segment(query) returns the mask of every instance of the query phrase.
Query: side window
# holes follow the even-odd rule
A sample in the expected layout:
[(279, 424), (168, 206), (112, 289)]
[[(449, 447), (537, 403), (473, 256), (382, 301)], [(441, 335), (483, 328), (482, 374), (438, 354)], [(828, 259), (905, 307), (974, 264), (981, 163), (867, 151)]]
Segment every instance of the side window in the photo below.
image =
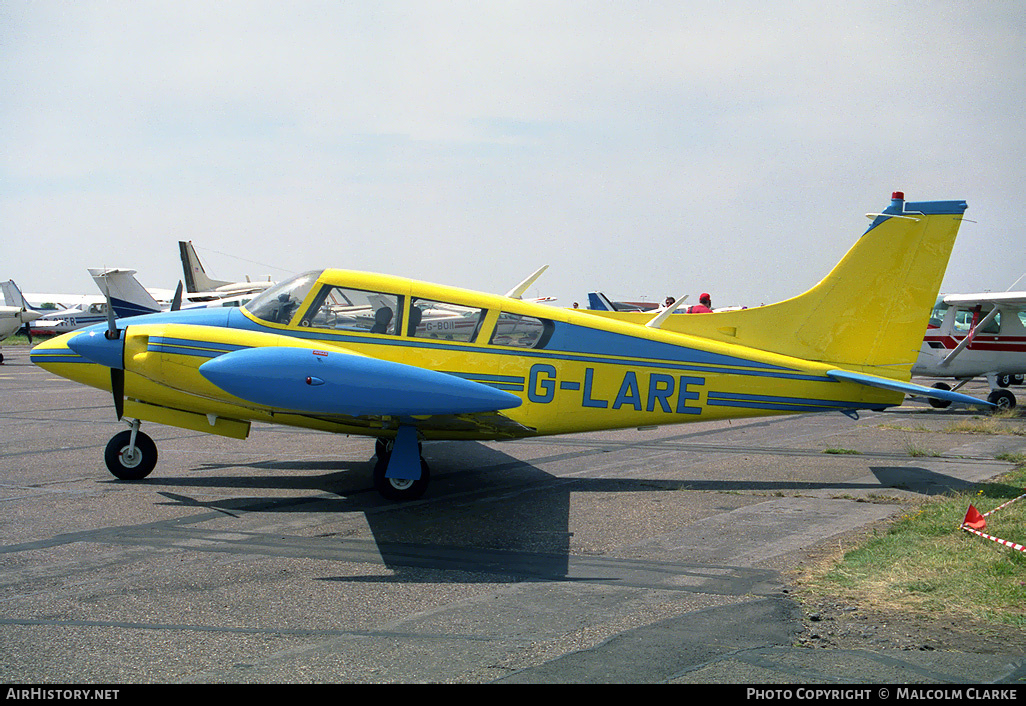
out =
[(982, 332), (992, 334), (997, 334), (1000, 332), (1001, 320), (1001, 312), (999, 311), (991, 322), (986, 325), (982, 330)]
[[(973, 309), (959, 309), (956, 314), (953, 332), (957, 334), (968, 334), (972, 327), (974, 314)], [(996, 334), (1000, 331), (1000, 323), (1001, 313), (999, 313), (985, 326), (977, 331), (977, 333)], [(981, 312), (978, 317), (979, 320), (986, 316), (987, 312)]]
[(407, 327), (407, 335), (419, 338), (426, 338), (465, 342), (472, 342), (476, 340), (480, 324), (484, 317), (486, 310), (420, 298), (411, 299), (410, 317)]
[(501, 311), (491, 340), (491, 344), (527, 348), (543, 348), (551, 335), (553, 327), (552, 321), (527, 316), (502, 312)]
[(948, 309), (949, 305), (945, 304), (942, 298), (938, 300), (932, 312), (929, 322), (930, 326), (939, 327), (941, 326)]
[(401, 297), (392, 294), (333, 286), (325, 286), (314, 300), (310, 308), (300, 321), (300, 326), (308, 326), (312, 328), (395, 335), (401, 315)]

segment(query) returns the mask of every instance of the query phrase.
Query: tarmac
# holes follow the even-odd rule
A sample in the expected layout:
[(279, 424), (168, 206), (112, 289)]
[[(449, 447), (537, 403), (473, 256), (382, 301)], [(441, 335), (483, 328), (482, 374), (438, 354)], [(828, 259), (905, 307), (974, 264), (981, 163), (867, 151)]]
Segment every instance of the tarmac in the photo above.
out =
[[(1026, 645), (1009, 643), (1005, 652), (880, 649), (814, 649), (802, 645), (803, 611), (787, 590), (790, 573), (815, 552), (899, 515), (915, 500), (963, 489), (1011, 469), (996, 455), (1026, 451), (1024, 436), (953, 434), (951, 424), (974, 413), (915, 404), (850, 419), (838, 413), (754, 419), (493, 443), (443, 442), (424, 444), (433, 482), (423, 500), (396, 506), (371, 490), (372, 440), (259, 425), (245, 442), (144, 423), (161, 453), (152, 476), (135, 484), (117, 481), (103, 468), (103, 446), (124, 425), (116, 421), (107, 395), (51, 376), (28, 362), (28, 348), (5, 347), (0, 379), (3, 407), (0, 574), (0, 680), (8, 684), (568, 683), (583, 684), (1022, 684), (1026, 676)], [(910, 443), (929, 448), (930, 455), (910, 455)]]

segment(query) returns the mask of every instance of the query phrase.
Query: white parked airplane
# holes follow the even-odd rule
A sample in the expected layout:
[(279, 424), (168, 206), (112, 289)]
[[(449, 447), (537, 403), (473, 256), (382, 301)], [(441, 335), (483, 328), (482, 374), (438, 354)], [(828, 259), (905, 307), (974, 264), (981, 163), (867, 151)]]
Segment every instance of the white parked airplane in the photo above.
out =
[(41, 315), (32, 324), (31, 329), (34, 334), (41, 335), (50, 335), (64, 333), (75, 330), (97, 323), (106, 321), (107, 306), (101, 297), (92, 297), (95, 301), (61, 309), (51, 310), (41, 310)]
[[(918, 358), (912, 368), (913, 376), (953, 378), (958, 381), (954, 388), (942, 381), (932, 386), (941, 389), (958, 389), (974, 378), (985, 376), (991, 389), (987, 400), (1001, 408), (1013, 408), (1016, 403), (1015, 396), (1006, 387), (1012, 383), (1022, 383), (1026, 368), (1026, 292), (951, 294), (940, 297), (935, 305)], [(930, 403), (936, 407), (947, 407), (946, 401), (930, 399)]]
[[(39, 317), (43, 313), (31, 308), (13, 280), (9, 280), (0, 284), (3, 295), (4, 305), (0, 307), (0, 341), (3, 341), (21, 329), (25, 329), (31, 344), (31, 333), (26, 325)], [(3, 364), (3, 355), (0, 351), (0, 364)]]

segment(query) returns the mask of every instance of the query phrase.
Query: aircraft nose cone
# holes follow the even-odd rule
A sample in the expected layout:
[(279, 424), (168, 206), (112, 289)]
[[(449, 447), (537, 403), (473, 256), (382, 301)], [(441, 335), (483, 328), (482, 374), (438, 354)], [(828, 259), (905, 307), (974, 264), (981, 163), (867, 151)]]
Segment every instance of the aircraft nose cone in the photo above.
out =
[(121, 338), (111, 340), (107, 338), (104, 330), (92, 330), (75, 335), (67, 341), (67, 347), (87, 359), (93, 362), (110, 368), (123, 369), (123, 340), (124, 332), (121, 332)]

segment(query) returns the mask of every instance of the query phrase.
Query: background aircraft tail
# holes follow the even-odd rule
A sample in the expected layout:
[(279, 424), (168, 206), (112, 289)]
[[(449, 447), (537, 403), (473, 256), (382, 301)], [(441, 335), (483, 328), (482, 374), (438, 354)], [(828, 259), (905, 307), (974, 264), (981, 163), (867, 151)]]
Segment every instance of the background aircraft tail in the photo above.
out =
[(112, 308), (118, 318), (122, 318), (162, 311), (162, 307), (136, 279), (134, 270), (112, 269), (91, 269), (87, 269), (102, 293), (109, 296)]
[(589, 303), (588, 310), (607, 311), (616, 311), (615, 307), (602, 292), (589, 292), (588, 297)]
[[(911, 366), (916, 359), (967, 203), (962, 201), (905, 202), (902, 192), (893, 193), (891, 204), (881, 214), (869, 214), (873, 223), (833, 270), (820, 282), (805, 293), (778, 303), (744, 310), (669, 317), (661, 328), (800, 358), (829, 363), (886, 377), (909, 380)], [(620, 314), (613, 317), (644, 323), (651, 314)]]
[(30, 311), (34, 310), (25, 299), (22, 293), (13, 280), (9, 280), (0, 284), (0, 291), (2, 291), (4, 305), (12, 307), (17, 307)]
[[(9, 280), (0, 284), (0, 292), (2, 292), (2, 299), (0, 303), (7, 307), (18, 308), (19, 312), (7, 314), (8, 318), (12, 318), (18, 323), (24, 324), (21, 328), (21, 333), (27, 337), (28, 341), (32, 343), (32, 336), (29, 324), (42, 316), (44, 312), (31, 307), (25, 299), (22, 293), (13, 280)], [(10, 335), (14, 332), (10, 329), (0, 334), (0, 339)], [(0, 353), (0, 365), (3, 361), (3, 357)]]
[(186, 288), (188, 293), (203, 292), (211, 292), (221, 287), (232, 283), (227, 281), (215, 280), (208, 277), (196, 253), (191, 241), (179, 241), (180, 254), (182, 262)]

